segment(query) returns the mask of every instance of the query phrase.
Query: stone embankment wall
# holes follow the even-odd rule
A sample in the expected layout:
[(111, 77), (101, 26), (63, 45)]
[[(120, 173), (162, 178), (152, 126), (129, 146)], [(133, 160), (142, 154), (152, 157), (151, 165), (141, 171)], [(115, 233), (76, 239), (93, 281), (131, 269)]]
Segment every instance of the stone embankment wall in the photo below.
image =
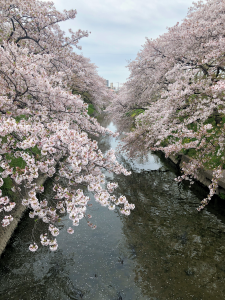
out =
[[(198, 177), (197, 181), (201, 182), (204, 186), (208, 187), (211, 183), (212, 177), (213, 172), (209, 170), (200, 169), (198, 172)], [(190, 161), (190, 159), (187, 155), (181, 154), (175, 156), (171, 155), (169, 157), (170, 160), (179, 167), (181, 168), (182, 163), (185, 162), (187, 162), (186, 163)], [(222, 173), (222, 179), (221, 177), (218, 183), (218, 185), (219, 185), (216, 191), (217, 196), (218, 195), (222, 193), (225, 194), (225, 170), (223, 170)]]
[[(22, 187), (20, 195), (19, 192), (16, 196), (16, 198), (17, 196), (19, 201), (13, 200), (17, 203), (16, 204), (15, 208), (10, 212), (14, 219), (13, 220), (7, 227), (2, 227), (0, 223), (0, 256), (1, 256), (6, 247), (6, 246), (13, 234), (16, 228), (27, 208), (21, 204), (21, 200), (28, 197), (28, 192), (30, 191), (25, 191)], [(43, 185), (46, 179), (47, 179), (47, 175), (41, 175), (35, 182), (39, 185)]]

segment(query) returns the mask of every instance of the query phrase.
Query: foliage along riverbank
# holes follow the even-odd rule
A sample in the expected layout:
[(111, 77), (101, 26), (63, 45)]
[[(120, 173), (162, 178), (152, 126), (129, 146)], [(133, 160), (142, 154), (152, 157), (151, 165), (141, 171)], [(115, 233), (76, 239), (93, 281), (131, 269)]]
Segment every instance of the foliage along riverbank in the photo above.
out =
[[(113, 193), (118, 183), (111, 182), (104, 186), (105, 180), (103, 169), (118, 174), (130, 175), (128, 171), (117, 162), (113, 149), (104, 154), (99, 149), (96, 141), (88, 136), (114, 135), (111, 131), (101, 126), (96, 119), (90, 116), (93, 111), (92, 103), (98, 109), (105, 106), (106, 101), (113, 101), (114, 95), (105, 85), (105, 80), (97, 74), (96, 66), (88, 59), (72, 51), (81, 47), (77, 44), (81, 38), (88, 36), (89, 32), (78, 29), (77, 31), (69, 30), (69, 37), (59, 28), (59, 23), (76, 17), (76, 10), (60, 12), (55, 9), (53, 2), (44, 2), (33, 0), (27, 2), (15, 0), (10, 1), (0, 0), (0, 84), (1, 88), (0, 99), (0, 212), (1, 226), (5, 228), (15, 221), (11, 213), (18, 204), (30, 209), (29, 216), (34, 219), (36, 229), (40, 224), (45, 224), (45, 230), (36, 241), (31, 234), (30, 251), (35, 251), (41, 246), (47, 246), (52, 252), (58, 248), (56, 237), (59, 233), (60, 216), (67, 212), (73, 226), (78, 226), (81, 219), (85, 218), (89, 227), (95, 230), (96, 226), (89, 221), (92, 216), (85, 214), (90, 198), (84, 194), (87, 189), (92, 192), (97, 202), (112, 210), (118, 205), (122, 214), (129, 214), (134, 205), (129, 204), (125, 196), (116, 197)], [(54, 195), (50, 202), (45, 199), (39, 200), (36, 194), (45, 190), (36, 180), (40, 175), (45, 177), (52, 178)], [(14, 202), (10, 196), (11, 192), (15, 193), (23, 189), (28, 193), (25, 198), (18, 197)], [(70, 226), (66, 231), (73, 235), (74, 229)], [(91, 104), (84, 103), (87, 98)]]
[[(160, 150), (164, 152), (166, 156), (184, 154), (192, 158), (187, 162), (183, 161), (182, 166), (183, 175), (177, 178), (178, 181), (187, 180), (192, 184), (194, 179), (198, 179), (199, 169), (211, 170), (213, 175), (210, 183), (208, 196), (202, 200), (198, 210), (203, 209), (217, 190), (218, 182), (223, 176), (223, 170), (225, 166), (225, 99), (224, 95), (225, 87), (225, 62), (224, 58), (225, 48), (224, 28), (225, 20), (225, 1), (208, 0), (205, 2), (199, 1), (190, 8), (186, 18), (181, 23), (169, 28), (167, 32), (154, 40), (148, 38), (143, 48), (137, 55), (136, 59), (129, 64), (130, 75), (123, 87), (116, 101), (108, 109), (112, 114), (120, 127), (119, 131), (125, 131), (132, 126), (132, 130), (123, 141), (127, 144), (123, 148), (132, 156), (147, 153), (150, 149), (154, 151)], [(133, 125), (132, 115), (136, 120)]]
[[(8, 243), (12, 237), (17, 226), (27, 209), (27, 207), (22, 204), (22, 199), (29, 198), (29, 189), (27, 192), (24, 188), (20, 189), (13, 181), (9, 176), (3, 179), (4, 183), (2, 187), (2, 196), (9, 196), (11, 200), (15, 202), (16, 206), (11, 213), (13, 220), (7, 227), (0, 226), (0, 258)], [(40, 174), (38, 178), (35, 182), (38, 186), (42, 186), (48, 177), (47, 175)], [(88, 110), (88, 114), (91, 116), (98, 113), (93, 104), (91, 104), (89, 98)], [(12, 163), (15, 167), (24, 168), (25, 166), (23, 161), (19, 158), (20, 159), (14, 159)]]

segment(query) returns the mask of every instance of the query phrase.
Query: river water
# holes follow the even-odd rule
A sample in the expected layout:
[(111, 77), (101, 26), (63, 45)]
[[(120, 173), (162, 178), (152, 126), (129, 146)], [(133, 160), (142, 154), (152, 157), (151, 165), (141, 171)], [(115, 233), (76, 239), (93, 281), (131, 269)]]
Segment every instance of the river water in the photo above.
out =
[[(224, 204), (213, 202), (199, 214), (196, 209), (200, 201), (205, 195), (205, 191), (196, 185), (191, 189), (184, 183), (178, 185), (174, 180), (178, 171), (166, 161), (153, 154), (149, 154), (146, 162), (140, 159), (130, 160), (120, 153), (119, 160), (132, 172), (132, 176), (113, 175), (114, 180), (119, 182), (118, 194), (124, 194), (136, 207), (130, 216), (123, 216), (117, 211), (109, 211), (106, 207), (101, 207), (92, 200), (93, 205), (90, 209), (96, 229), (91, 231), (84, 219), (72, 235), (66, 234), (66, 227), (70, 226), (70, 221), (65, 217), (58, 237), (59, 249), (55, 252), (50, 252), (42, 246), (35, 254), (27, 250), (32, 238), (30, 233), (34, 223), (28, 216), (24, 217), (11, 241), (0, 260), (0, 300), (59, 300), (75, 299), (96, 300), (166, 300), (191, 299), (218, 300), (225, 299), (225, 229)], [(99, 144), (103, 151), (116, 146), (117, 141), (113, 138), (105, 137), (100, 140)], [(52, 197), (46, 183), (46, 198)], [(115, 130), (113, 123), (108, 123), (108, 128)], [(112, 175), (106, 173), (107, 178), (112, 179)]]

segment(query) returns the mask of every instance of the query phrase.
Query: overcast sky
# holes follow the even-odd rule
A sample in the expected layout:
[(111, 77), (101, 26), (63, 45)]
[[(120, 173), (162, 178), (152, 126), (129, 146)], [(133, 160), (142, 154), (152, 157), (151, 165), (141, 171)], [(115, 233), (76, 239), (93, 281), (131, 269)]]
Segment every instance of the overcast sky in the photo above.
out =
[(53, 0), (57, 9), (60, 11), (72, 9), (77, 9), (77, 15), (76, 19), (62, 23), (61, 28), (66, 32), (70, 27), (74, 30), (79, 29), (91, 31), (90, 37), (84, 38), (79, 42), (83, 50), (74, 50), (78, 53), (82, 53), (98, 66), (98, 71), (99, 75), (113, 83), (117, 87), (118, 83), (124, 83), (129, 76), (129, 72), (126, 67), (129, 60), (134, 60), (138, 51), (145, 42), (145, 37), (152, 38), (156, 38), (165, 32), (167, 27), (171, 27), (186, 17), (189, 8), (192, 4), (192, 0), (80, 0), (76, 1), (72, 0)]

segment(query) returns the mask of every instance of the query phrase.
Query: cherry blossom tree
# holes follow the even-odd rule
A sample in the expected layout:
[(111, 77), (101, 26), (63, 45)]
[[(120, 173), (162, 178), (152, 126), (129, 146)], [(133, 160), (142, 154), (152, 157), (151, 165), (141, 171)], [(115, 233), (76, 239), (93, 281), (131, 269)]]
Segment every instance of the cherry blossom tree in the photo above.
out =
[[(104, 154), (100, 150), (96, 141), (89, 138), (89, 134), (95, 135), (114, 134), (108, 130), (100, 126), (96, 119), (89, 116), (87, 112), (88, 105), (83, 101), (81, 95), (73, 94), (71, 90), (82, 93), (87, 92), (90, 96), (93, 103), (101, 107), (107, 99), (111, 101), (112, 94), (108, 94), (103, 79), (98, 76), (95, 66), (87, 59), (73, 52), (73, 47), (79, 48), (78, 43), (81, 38), (88, 36), (88, 32), (79, 30), (75, 32), (70, 30), (71, 37), (67, 37), (58, 25), (59, 22), (75, 18), (76, 14), (75, 10), (60, 12), (56, 10), (52, 2), (12, 0), (0, 0), (0, 90), (0, 211), (1, 223), (3, 227), (8, 226), (14, 219), (9, 213), (17, 203), (10, 201), (8, 196), (2, 194), (2, 189), (7, 178), (13, 182), (13, 192), (20, 193), (21, 189), (28, 191), (28, 197), (21, 200), (23, 205), (30, 208), (30, 217), (36, 219), (36, 225), (43, 221), (49, 229), (40, 235), (40, 241), (33, 241), (29, 249), (36, 252), (39, 243), (53, 251), (58, 247), (55, 237), (60, 233), (57, 226), (61, 215), (68, 213), (74, 227), (79, 225), (79, 221), (84, 218), (88, 220), (91, 216), (86, 213), (89, 200), (86, 189), (93, 193), (96, 201), (112, 210), (118, 205), (122, 214), (129, 215), (134, 206), (123, 196), (117, 198), (112, 194), (118, 183), (111, 182), (106, 185), (104, 178), (104, 170), (118, 174), (130, 175), (128, 171), (117, 162), (114, 151), (110, 150)], [(54, 195), (52, 201), (40, 200), (36, 194), (44, 191), (43, 186), (38, 186), (35, 181), (41, 174), (52, 178)], [(66, 230), (71, 234), (75, 231), (70, 227)], [(88, 221), (88, 225), (94, 229), (95, 225)]]
[[(117, 111), (115, 118), (119, 123), (121, 131), (131, 130), (124, 140), (126, 144), (125, 148), (132, 156), (152, 150), (162, 150), (166, 156), (180, 154), (188, 154), (191, 159), (189, 163), (182, 163), (183, 175), (176, 180), (180, 181), (184, 179), (190, 180), (193, 184), (193, 178), (198, 178), (198, 172), (199, 168), (205, 168), (213, 171), (213, 179), (209, 187), (210, 191), (208, 197), (202, 200), (199, 211), (208, 203), (218, 186), (218, 181), (221, 176), (225, 161), (224, 151), (225, 121), (224, 90), (225, 86), (224, 73), (225, 62), (224, 58), (225, 48), (224, 28), (225, 20), (225, 0), (208, 0), (204, 2), (199, 1), (190, 8), (187, 16), (183, 21), (168, 29), (166, 33), (154, 40), (148, 38), (141, 51), (137, 54), (137, 58), (128, 65), (130, 76), (123, 88), (120, 95), (112, 106), (108, 108), (114, 116)], [(123, 122), (119, 121), (123, 118)]]

